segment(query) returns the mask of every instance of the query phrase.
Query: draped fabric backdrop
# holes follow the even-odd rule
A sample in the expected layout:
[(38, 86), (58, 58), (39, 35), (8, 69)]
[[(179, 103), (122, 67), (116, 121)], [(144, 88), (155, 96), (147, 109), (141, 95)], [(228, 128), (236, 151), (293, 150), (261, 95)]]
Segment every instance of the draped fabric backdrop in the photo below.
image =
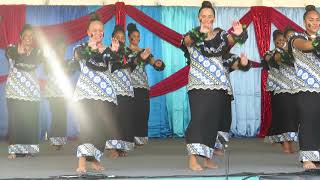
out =
[[(231, 81), (232, 81), (235, 99), (232, 103), (232, 124), (231, 131), (234, 136), (241, 136), (248, 137), (257, 135), (260, 129), (261, 113), (261, 72), (261, 68), (254, 68), (247, 72), (235, 71), (231, 73)], [(182, 137), (190, 119), (190, 113), (188, 99), (186, 92), (186, 88), (182, 87), (177, 91), (151, 99), (151, 104), (149, 124), (149, 137), (164, 137), (170, 135)], [(155, 71), (149, 66), (146, 67), (150, 85), (154, 84), (178, 71), (186, 65), (186, 61), (181, 50), (162, 40), (157, 36), (145, 28), (137, 24), (137, 26), (141, 33), (140, 47), (150, 47), (155, 57), (163, 60), (166, 64), (166, 69), (162, 72)], [(45, 25), (58, 24), (78, 18), (100, 8), (100, 6), (27, 6), (25, 22), (35, 25)], [(157, 21), (181, 34), (183, 34), (198, 25), (197, 14), (199, 8), (191, 7), (164, 7), (158, 6), (154, 7), (140, 6), (135, 8), (137, 8)], [(266, 28), (264, 35), (256, 35), (254, 30), (253, 23), (248, 27), (249, 39), (243, 46), (236, 45), (232, 50), (233, 53), (239, 54), (244, 51), (250, 59), (259, 62), (260, 57), (256, 41), (261, 41), (261, 38), (269, 38), (271, 33)], [(240, 18), (249, 11), (249, 8), (229, 8), (219, 7), (215, 9), (217, 14), (215, 27), (220, 27), (226, 30), (230, 28), (232, 21)], [(4, 93), (4, 89), (5, 83), (0, 83), (0, 136), (5, 136), (7, 132), (7, 111)], [(302, 16), (304, 12), (304, 8), (280, 8), (278, 10), (302, 27)], [(41, 136), (43, 137), (49, 127), (50, 123), (48, 104), (47, 100), (42, 100), (41, 105)], [(77, 136), (79, 130), (75, 119), (71, 118), (73, 114), (69, 113), (68, 124), (68, 136), (73, 137)], [(114, 17), (105, 24), (105, 43), (110, 45), (110, 38), (115, 23)], [(4, 52), (0, 48), (0, 76), (8, 73), (8, 66), (7, 61), (4, 57)], [(71, 58), (73, 46), (85, 40), (85, 38), (68, 46), (67, 58)], [(127, 24), (135, 21), (128, 16), (120, 21)], [(255, 14), (256, 21), (263, 21), (263, 17), (258, 16), (262, 13), (258, 11), (253, 13)], [(40, 67), (38, 71), (40, 79), (46, 79)], [(73, 78), (75, 84), (77, 77), (77, 73)], [(16, 42), (17, 38), (12, 40), (7, 42)], [(264, 50), (269, 48), (267, 43)], [(274, 25), (270, 28), (274, 31)], [(183, 72), (187, 72), (186, 68)], [(21, 28), (17, 27), (16, 30)]]

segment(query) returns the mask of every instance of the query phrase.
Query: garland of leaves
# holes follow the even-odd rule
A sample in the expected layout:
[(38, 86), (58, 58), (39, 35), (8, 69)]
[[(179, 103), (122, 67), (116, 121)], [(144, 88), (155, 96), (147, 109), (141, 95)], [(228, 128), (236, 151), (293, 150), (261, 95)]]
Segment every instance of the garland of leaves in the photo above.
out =
[(89, 43), (84, 43), (86, 44), (82, 44), (81, 43), (80, 48), (79, 54), (81, 58), (87, 60), (94, 56), (95, 54), (96, 56), (99, 52), (98, 53), (98, 49), (93, 49), (87, 44)]
[(242, 26), (243, 32), (239, 35), (238, 36), (233, 34), (232, 33), (233, 40), (234, 38), (235, 43), (237, 43), (241, 45), (245, 43), (245, 42), (248, 38), (247, 27), (244, 23)]
[(320, 36), (315, 37), (317, 38), (312, 42), (312, 46), (316, 49), (314, 49), (314, 53), (320, 60)]
[(193, 42), (193, 45), (199, 46), (202, 42), (203, 43), (208, 36), (208, 33), (203, 33), (199, 31), (199, 27), (195, 28), (194, 28), (188, 33), (186, 34), (189, 35)]
[(293, 64), (294, 58), (292, 54), (285, 50), (281, 48), (276, 48), (276, 52), (280, 54), (281, 59), (280, 60), (281, 63), (291, 66), (293, 66)]
[(316, 49), (320, 49), (320, 36), (317, 36), (315, 40), (312, 41), (312, 46)]

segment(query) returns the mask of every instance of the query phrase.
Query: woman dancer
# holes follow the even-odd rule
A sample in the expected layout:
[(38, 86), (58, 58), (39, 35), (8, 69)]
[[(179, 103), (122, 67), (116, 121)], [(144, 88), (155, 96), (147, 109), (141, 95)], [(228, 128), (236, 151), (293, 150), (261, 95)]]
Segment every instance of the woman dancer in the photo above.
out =
[(271, 53), (266, 53), (265, 60), (268, 61), (270, 69), (269, 72), (270, 77), (268, 79), (268, 90), (273, 89), (272, 102), (272, 122), (268, 132), (268, 136), (265, 139), (271, 143), (281, 143), (282, 147), (282, 151), (285, 153), (293, 153), (294, 151), (292, 144), (296, 139), (298, 127), (297, 116), (295, 92), (296, 94), (296, 87), (299, 82), (294, 69), (293, 64), (293, 58), (292, 54), (288, 52), (288, 48), (286, 39), (281, 31), (275, 30), (273, 34), (274, 43), (276, 47)]
[(306, 30), (304, 33), (295, 33), (289, 40), (289, 49), (292, 49), (292, 53), (294, 57), (294, 64), (298, 78), (303, 81), (303, 85), (301, 85), (297, 88), (298, 94), (297, 93), (298, 118), (300, 123), (299, 126), (299, 137), (300, 159), (303, 163), (303, 168), (308, 169), (316, 168), (315, 162), (319, 163), (320, 159), (319, 151), (320, 147), (320, 130), (319, 132), (320, 123), (319, 119), (320, 113), (320, 64), (319, 66), (320, 57), (318, 53), (320, 52), (320, 37), (318, 33), (320, 26), (320, 17), (319, 13), (313, 5), (307, 6), (303, 17)]
[(120, 26), (115, 26), (114, 30), (112, 34), (112, 38), (119, 40), (120, 45), (118, 53), (119, 60), (118, 63), (112, 63), (111, 61), (110, 67), (112, 75), (112, 79), (116, 92), (118, 103), (117, 110), (117, 126), (118, 136), (113, 139), (106, 142), (106, 149), (110, 150), (112, 158), (116, 158), (120, 156), (127, 156), (129, 151), (134, 149), (134, 133), (133, 105), (133, 101), (134, 93), (130, 73), (131, 73), (130, 68), (133, 65), (129, 58), (126, 57), (125, 38), (125, 34), (124, 29)]
[(41, 51), (33, 46), (34, 38), (34, 31), (30, 25), (26, 24), (23, 28), (20, 34), (20, 41), (17, 45), (13, 45), (7, 48), (6, 54), (10, 64), (10, 69), (6, 85), (5, 93), (7, 100), (9, 123), (9, 148), (8, 146), (9, 159), (14, 159), (18, 156), (29, 156), (39, 152), (39, 117), (38, 117), (40, 97), (40, 89), (37, 76), (35, 71), (42, 60), (43, 57)]
[(106, 139), (108, 139), (116, 134), (114, 125), (115, 119), (114, 115), (117, 102), (116, 93), (111, 79), (111, 75), (108, 70), (108, 61), (112, 60), (119, 46), (118, 40), (113, 39), (111, 47), (105, 46), (102, 42), (104, 36), (103, 25), (99, 18), (96, 14), (92, 14), (87, 27), (87, 33), (89, 37), (88, 43), (76, 47), (74, 53), (74, 58), (80, 62), (81, 69), (81, 73), (77, 83), (73, 98), (78, 101), (78, 105), (73, 110), (80, 122), (80, 143), (77, 149), (77, 156), (79, 160), (77, 172), (84, 173), (87, 171), (86, 165), (86, 161), (91, 161), (93, 169), (97, 171), (102, 171), (103, 169), (100, 160), (105, 148)]
[(198, 163), (197, 156), (204, 157), (204, 167), (209, 168), (217, 168), (217, 165), (212, 162), (213, 146), (217, 136), (217, 132), (221, 129), (222, 125), (227, 118), (226, 107), (231, 105), (228, 99), (232, 93), (229, 77), (229, 73), (230, 69), (239, 69), (248, 70), (250, 65), (246, 56), (242, 54), (240, 57), (230, 54), (228, 45), (238, 42), (243, 42), (246, 40), (245, 31), (243, 31), (242, 25), (238, 22), (233, 22), (233, 33), (229, 34), (219, 28), (213, 29), (213, 23), (215, 19), (215, 12), (211, 3), (205, 0), (199, 10), (198, 19), (199, 17), (200, 27), (194, 29), (185, 35), (183, 42), (188, 49), (191, 61), (189, 77), (188, 90), (191, 112), (191, 120), (187, 129), (186, 134), (187, 149), (189, 156), (189, 169), (196, 171), (200, 171), (204, 168)]
[(155, 70), (162, 71), (165, 66), (162, 60), (155, 60), (149, 48), (143, 49), (139, 47), (140, 37), (140, 33), (135, 24), (129, 23), (127, 27), (129, 41), (130, 43), (127, 49), (127, 56), (134, 62), (133, 71), (131, 75), (132, 84), (134, 88), (134, 103), (133, 107), (134, 129), (134, 138), (136, 147), (141, 147), (148, 142), (148, 125), (150, 100), (149, 99), (149, 87), (148, 83), (147, 76), (145, 69), (146, 64), (149, 64), (153, 66)]

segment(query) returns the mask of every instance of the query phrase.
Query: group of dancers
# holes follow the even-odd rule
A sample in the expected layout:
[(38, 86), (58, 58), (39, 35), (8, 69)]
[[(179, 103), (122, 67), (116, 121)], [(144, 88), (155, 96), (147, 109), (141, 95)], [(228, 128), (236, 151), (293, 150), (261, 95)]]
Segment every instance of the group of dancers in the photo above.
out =
[[(135, 24), (131, 23), (127, 26), (129, 45), (125, 46), (126, 32), (121, 26), (117, 26), (113, 29), (111, 46), (103, 45), (104, 27), (97, 14), (92, 13), (87, 26), (88, 42), (75, 47), (72, 60), (64, 61), (65, 46), (63, 39), (57, 38), (52, 45), (52, 49), (57, 55), (59, 63), (65, 74), (70, 74), (79, 68), (80, 74), (73, 92), (73, 102), (70, 106), (77, 110), (76, 119), (80, 125), (79, 144), (75, 153), (79, 159), (77, 172), (84, 174), (87, 170), (86, 162), (91, 162), (94, 170), (101, 171), (103, 167), (100, 162), (105, 150), (110, 152), (111, 157), (127, 156), (129, 151), (137, 147), (142, 147), (147, 141), (149, 107), (148, 84), (145, 66), (150, 63), (158, 72), (166, 68), (162, 60), (155, 59), (149, 48), (139, 48), (140, 33)], [(245, 54), (237, 55), (230, 53), (230, 49), (237, 43), (244, 44), (248, 37), (246, 29), (239, 21), (232, 22), (233, 31), (229, 33), (219, 28), (212, 28), (216, 17), (215, 11), (211, 3), (204, 0), (198, 14), (200, 26), (193, 29), (184, 35), (181, 46), (190, 65), (189, 80), (187, 87), (191, 112), (191, 119), (186, 132), (186, 147), (188, 154), (188, 163), (191, 170), (200, 171), (204, 168), (218, 168), (212, 160), (213, 154), (218, 154), (219, 150), (228, 138), (231, 122), (231, 103), (233, 96), (229, 73), (234, 70), (248, 71), (252, 65)], [(304, 33), (298, 33), (288, 28), (285, 32), (275, 31), (273, 37), (276, 46), (274, 50), (268, 51), (263, 58), (269, 73), (268, 84), (268, 90), (272, 92), (272, 124), (266, 139), (278, 143), (282, 143), (285, 152), (292, 153), (292, 142), (298, 136), (300, 149), (300, 159), (305, 169), (315, 168), (320, 159), (319, 151), (320, 145), (320, 132), (316, 130), (320, 125), (319, 117), (320, 99), (320, 36), (316, 34), (320, 26), (320, 17), (314, 6), (308, 6), (303, 18), (307, 29)], [(55, 69), (50, 66), (50, 59), (44, 56), (42, 50), (33, 46), (36, 34), (30, 25), (26, 25), (21, 32), (19, 44), (8, 47), (6, 54), (11, 66), (6, 85), (6, 94), (9, 118), (9, 158), (13, 159), (19, 156), (28, 156), (39, 152), (39, 122), (38, 117), (40, 96), (48, 98), (51, 107), (52, 121), (49, 137), (50, 142), (56, 149), (60, 149), (66, 142), (66, 97), (64, 91), (64, 87), (55, 75)], [(35, 69), (43, 63), (49, 79), (42, 91), (37, 80)], [(203, 158), (203, 164), (199, 164), (199, 158)]]
[(319, 154), (320, 144), (320, 133), (317, 129), (320, 124), (318, 119), (320, 114), (318, 110), (320, 107), (319, 100), (320, 94), (320, 70), (320, 34), (318, 34), (320, 29), (320, 18), (319, 13), (313, 5), (308, 5), (303, 17), (306, 30), (302, 33), (297, 33), (288, 26), (284, 31), (276, 30), (273, 33), (273, 37), (275, 49), (266, 52), (263, 58), (264, 65), (268, 70), (267, 90), (272, 93), (271, 103), (272, 107), (272, 120), (266, 140), (272, 143), (282, 143), (283, 152), (288, 153), (294, 153), (293, 142), (298, 142), (299, 146), (299, 160), (302, 162), (305, 169), (309, 169), (316, 168), (319, 164), (320, 158)]

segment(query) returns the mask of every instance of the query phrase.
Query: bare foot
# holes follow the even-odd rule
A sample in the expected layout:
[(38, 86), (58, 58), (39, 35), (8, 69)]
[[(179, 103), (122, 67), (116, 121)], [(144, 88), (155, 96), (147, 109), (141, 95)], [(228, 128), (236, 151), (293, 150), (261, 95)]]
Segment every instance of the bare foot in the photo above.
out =
[(80, 157), (78, 163), (78, 169), (77, 167), (76, 171), (81, 174), (83, 173), (86, 173), (86, 157)]
[(119, 157), (119, 154), (117, 150), (113, 149), (111, 149), (110, 152), (109, 157), (115, 159)]
[(62, 149), (62, 145), (53, 145), (54, 150), (56, 150), (57, 151)]
[(16, 155), (14, 154), (9, 154), (8, 157), (8, 159), (12, 159), (10, 160), (16, 159)]
[(32, 154), (25, 154), (26, 159), (27, 158), (31, 158), (35, 156)]
[(118, 150), (118, 153), (120, 157), (127, 157), (128, 155), (128, 153), (127, 152), (122, 150)]
[(140, 149), (141, 149), (145, 146), (142, 144), (135, 144), (135, 148)]
[(189, 158), (189, 168), (194, 171), (202, 171), (203, 169), (199, 163), (198, 163), (196, 155), (190, 155)]
[(98, 171), (100, 172), (104, 170), (104, 169), (100, 162), (95, 159), (94, 161), (93, 159), (92, 166), (93, 170)]
[(313, 162), (318, 169), (320, 166), (320, 162)]
[(217, 156), (223, 156), (224, 154), (223, 150), (219, 149), (214, 149), (214, 150), (213, 154)]
[(293, 146), (293, 142), (291, 140), (289, 143), (290, 152), (292, 153), (296, 153), (296, 151)]
[(282, 146), (282, 150), (284, 153), (291, 154), (292, 153), (291, 150), (290, 145), (288, 141), (284, 141), (281, 145)]
[(204, 161), (204, 165), (203, 165), (205, 168), (214, 169), (218, 168), (217, 164), (214, 163), (211, 159), (207, 158), (205, 158)]
[(316, 169), (317, 168), (315, 164), (313, 162), (309, 161), (304, 161), (303, 163), (303, 167), (305, 170), (312, 169)]

